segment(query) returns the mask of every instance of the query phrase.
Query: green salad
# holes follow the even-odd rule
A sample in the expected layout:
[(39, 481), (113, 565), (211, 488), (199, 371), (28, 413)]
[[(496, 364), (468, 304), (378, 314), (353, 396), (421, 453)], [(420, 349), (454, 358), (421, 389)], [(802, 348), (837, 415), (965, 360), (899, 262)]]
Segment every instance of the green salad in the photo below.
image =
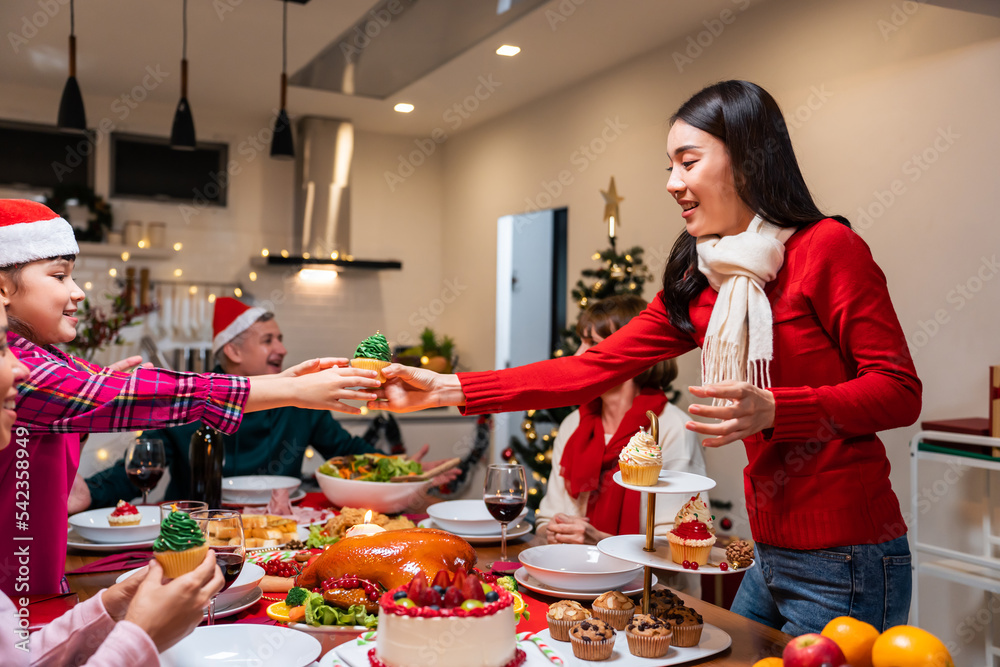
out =
[(319, 472), (329, 476), (361, 481), (386, 482), (395, 477), (421, 474), (423, 470), (420, 463), (401, 456), (387, 456), (379, 454), (361, 454), (357, 455), (331, 458), (319, 467)]

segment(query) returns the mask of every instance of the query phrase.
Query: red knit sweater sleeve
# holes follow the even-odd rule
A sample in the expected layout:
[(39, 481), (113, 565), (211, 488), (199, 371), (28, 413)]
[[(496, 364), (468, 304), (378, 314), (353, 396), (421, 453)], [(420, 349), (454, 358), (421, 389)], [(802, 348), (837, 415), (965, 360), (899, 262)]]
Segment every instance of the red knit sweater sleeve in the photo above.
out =
[(846, 381), (821, 387), (777, 387), (772, 389), (776, 402), (775, 427), (771, 439), (814, 438), (817, 423), (827, 423), (836, 438), (858, 436), (911, 424), (918, 418), (921, 406), (921, 383), (916, 373), (907, 344), (889, 295), (885, 276), (875, 262), (867, 245), (855, 232), (840, 224), (820, 224), (814, 228), (801, 287), (821, 325), (839, 349), (845, 364), (854, 376)]
[(595, 398), (611, 388), (632, 378), (659, 361), (679, 355), (697, 346), (693, 338), (670, 324), (659, 293), (644, 311), (619, 330), (580, 356), (564, 357), (504, 370), (458, 374), (466, 399), (465, 414), (478, 414), (579, 405)]

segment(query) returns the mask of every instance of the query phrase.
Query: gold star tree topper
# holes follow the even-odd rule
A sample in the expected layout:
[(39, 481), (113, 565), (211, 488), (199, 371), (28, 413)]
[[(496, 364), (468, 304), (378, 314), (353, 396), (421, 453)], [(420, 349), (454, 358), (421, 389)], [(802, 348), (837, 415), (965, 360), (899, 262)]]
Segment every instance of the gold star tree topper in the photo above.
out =
[(604, 221), (608, 226), (610, 238), (614, 239), (616, 224), (620, 224), (619, 209), (619, 203), (625, 199), (618, 196), (614, 178), (612, 175), (607, 191), (602, 190), (601, 193), (605, 200)]

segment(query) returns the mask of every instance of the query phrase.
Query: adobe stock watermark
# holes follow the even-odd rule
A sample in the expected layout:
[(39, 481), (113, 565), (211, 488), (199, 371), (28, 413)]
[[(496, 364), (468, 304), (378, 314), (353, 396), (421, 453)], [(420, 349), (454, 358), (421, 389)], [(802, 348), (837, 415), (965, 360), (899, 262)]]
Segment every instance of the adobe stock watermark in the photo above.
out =
[(145, 67), (145, 74), (139, 83), (113, 100), (110, 106), (111, 115), (106, 115), (97, 123), (95, 136), (82, 135), (79, 141), (67, 147), (65, 158), (60, 162), (53, 162), (51, 166), (58, 181), (62, 182), (66, 176), (82, 164), (87, 157), (95, 150), (96, 146), (105, 140), (117, 127), (117, 123), (125, 121), (134, 110), (147, 98), (149, 94), (163, 83), (170, 75), (158, 65)]
[[(916, 183), (956, 142), (961, 136), (950, 127), (937, 129), (937, 134), (931, 144), (920, 152), (914, 154), (901, 165), (902, 174), (908, 178), (909, 183)], [(874, 201), (858, 208), (856, 219), (851, 221), (856, 231), (864, 231), (872, 227), (893, 205), (898, 199), (910, 190), (907, 181), (901, 178), (895, 178), (886, 189), (873, 191)]]
[(29, 41), (39, 34), (64, 7), (69, 5), (70, 0), (37, 0), (36, 4), (39, 10), (21, 17), (21, 24), (17, 31), (9, 31), (7, 35), (8, 41), (15, 55), (19, 53), (20, 49), (27, 45)]
[[(452, 279), (445, 279), (443, 287), (438, 297), (434, 298), (424, 306), (420, 307), (409, 316), (408, 323), (413, 329), (419, 332), (430, 326), (440, 318), (449, 306), (453, 304), (468, 290), (469, 286), (461, 282), (459, 276)], [(408, 346), (416, 343), (417, 339), (412, 330), (402, 332), (395, 337), (399, 344)]]
[(940, 333), (941, 329), (951, 321), (952, 313), (960, 311), (966, 307), (1000, 271), (1000, 264), (996, 254), (989, 257), (981, 256), (979, 264), (975, 270), (965, 281), (957, 283), (945, 296), (946, 302), (952, 306), (950, 310), (945, 308), (937, 308), (929, 319), (918, 319), (918, 330), (906, 336), (911, 355), (915, 358), (920, 350), (928, 345), (932, 339)]
[[(594, 138), (587, 142), (579, 145), (570, 155), (568, 159), (570, 166), (575, 167), (576, 175), (584, 172), (630, 127), (617, 116), (613, 118), (605, 118), (603, 126)], [(552, 180), (544, 180), (540, 182), (541, 190), (533, 196), (525, 199), (527, 213), (551, 208), (555, 200), (570, 186), (574, 183), (576, 176), (572, 169), (561, 169)]]
[(209, 180), (201, 186), (193, 188), (193, 205), (183, 204), (178, 207), (185, 224), (190, 223), (191, 219), (210, 206), (228, 184), (231, 178), (240, 174), (243, 168), (263, 153), (268, 153), (270, 149), (270, 143), (274, 133), (272, 129), (279, 117), (279, 109), (272, 109), (272, 116), (270, 122), (255, 133), (248, 135), (237, 145), (236, 152), (242, 159), (230, 159), (223, 170), (209, 173)]
[(888, 42), (891, 36), (900, 30), (920, 8), (920, 3), (910, 0), (899, 3), (893, 3), (891, 12), (888, 19), (881, 18), (876, 21), (876, 25), (884, 41)]
[[(390, 192), (395, 192), (396, 187), (403, 183), (436, 152), (438, 146), (447, 141), (449, 136), (444, 127), (438, 126), (427, 136), (412, 140), (415, 148), (406, 154), (398, 154), (396, 169), (392, 171), (386, 170), (383, 175)], [(442, 114), (442, 120), (451, 132), (457, 131), (480, 107), (482, 103), (489, 99), (503, 83), (495, 79), (493, 74), (477, 76), (477, 84), (471, 93), (461, 100), (448, 107)]]
[(706, 19), (701, 22), (705, 29), (687, 37), (687, 44), (683, 51), (675, 51), (671, 54), (679, 73), (683, 73), (685, 68), (693, 63), (710, 48), (723, 33), (727, 27), (735, 22), (739, 12), (745, 11), (750, 5), (750, 0), (730, 0), (736, 6), (736, 10), (727, 8), (720, 11), (717, 18)]
[(588, 0), (560, 0), (558, 3), (546, 10), (544, 15), (548, 23), (550, 30), (556, 31), (561, 24), (567, 21), (575, 12), (578, 7), (584, 4)]

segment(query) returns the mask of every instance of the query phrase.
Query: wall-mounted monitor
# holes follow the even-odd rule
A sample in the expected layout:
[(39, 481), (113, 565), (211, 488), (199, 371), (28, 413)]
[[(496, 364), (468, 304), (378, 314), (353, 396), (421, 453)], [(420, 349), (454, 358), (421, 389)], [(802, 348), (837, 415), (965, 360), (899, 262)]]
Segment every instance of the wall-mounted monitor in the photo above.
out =
[(110, 148), (111, 177), (110, 182), (110, 196), (209, 205), (226, 206), (228, 179), (226, 171), (228, 159), (228, 144), (199, 142), (195, 151), (171, 149), (167, 138), (120, 133), (112, 133)]
[(33, 190), (52, 189), (58, 186), (93, 187), (94, 157), (94, 133), (66, 133), (53, 126), (0, 120), (0, 185)]

